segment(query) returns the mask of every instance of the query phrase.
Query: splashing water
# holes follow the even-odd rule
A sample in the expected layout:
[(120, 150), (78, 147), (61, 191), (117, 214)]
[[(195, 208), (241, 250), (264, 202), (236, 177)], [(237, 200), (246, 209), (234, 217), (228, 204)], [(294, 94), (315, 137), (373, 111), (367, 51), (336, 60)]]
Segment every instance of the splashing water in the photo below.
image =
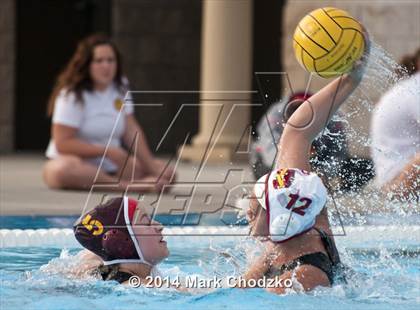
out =
[[(392, 249), (379, 242), (374, 249), (364, 250), (356, 248), (339, 249), (344, 263), (356, 270), (356, 274), (347, 285), (336, 285), (331, 289), (317, 289), (314, 295), (325, 297), (329, 300), (339, 296), (357, 302), (365, 303), (366, 308), (375, 308), (375, 302), (378, 309), (383, 309), (382, 302), (393, 304), (397, 300), (403, 302), (411, 299), (415, 303), (420, 301), (417, 296), (419, 292), (419, 263), (414, 261), (418, 256), (420, 249), (418, 244), (414, 249), (407, 250), (403, 244), (394, 244)], [(332, 158), (326, 164), (319, 162), (314, 162), (330, 172), (325, 176), (333, 189), (333, 200), (328, 201), (328, 208), (332, 225), (340, 226), (343, 219), (355, 225), (390, 224), (404, 227), (418, 224), (420, 207), (417, 201), (402, 203), (392, 201), (383, 193), (369, 185), (357, 191), (348, 191), (334, 186), (334, 177), (338, 175), (344, 177), (340, 170), (342, 169), (340, 163)], [(372, 143), (369, 137), (362, 134), (360, 128), (368, 125), (368, 121), (359, 125), (354, 120), (370, 114), (381, 96), (408, 77), (407, 71), (395, 61), (393, 56), (376, 43), (372, 42), (371, 50), (362, 82), (346, 102), (346, 112), (334, 115), (332, 119), (345, 125), (347, 138), (353, 141), (353, 147), (372, 147)], [(336, 300), (333, 308), (354, 308), (348, 304)], [(332, 139), (338, 135), (327, 128), (321, 134)], [(359, 175), (347, 175), (348, 183), (357, 183)], [(398, 89), (403, 92), (413, 92), (413, 96), (418, 96), (416, 90), (404, 89)], [(412, 308), (414, 304), (407, 304), (403, 308)], [(223, 263), (216, 262), (216, 270)], [(322, 308), (321, 304), (317, 303), (317, 307)], [(227, 257), (225, 263), (228, 264)], [(269, 142), (273, 143), (272, 138)]]
[(335, 115), (335, 119), (342, 121), (347, 125), (347, 134), (349, 138), (355, 140), (361, 146), (370, 147), (371, 143), (368, 137), (361, 136), (359, 131), (351, 125), (350, 119), (356, 116), (365, 115), (370, 113), (381, 96), (398, 83), (408, 77), (406, 70), (396, 62), (391, 54), (384, 49), (378, 44), (372, 41), (370, 54), (366, 66), (366, 70), (361, 83), (348, 99), (346, 104), (352, 107), (346, 114), (339, 115)]
[[(291, 293), (285, 296), (277, 296), (260, 289), (250, 290), (223, 289), (201, 292), (197, 294), (183, 293), (172, 290), (144, 289), (133, 289), (110, 282), (100, 281), (89, 273), (80, 273), (81, 256), (78, 249), (63, 250), (39, 248), (5, 249), (0, 250), (1, 280), (0, 290), (2, 301), (2, 309), (50, 309), (113, 308), (124, 309), (155, 308), (163, 309), (208, 308), (254, 309), (259, 308), (294, 308), (311, 309), (315, 304), (317, 308), (366, 309), (417, 309), (420, 301), (419, 295), (420, 279), (420, 246), (415, 247), (402, 244), (391, 244), (386, 246), (378, 245), (374, 248), (362, 249), (355, 247), (340, 248), (340, 254), (344, 264), (351, 267), (354, 271), (349, 277), (347, 284), (338, 284), (330, 288), (319, 288), (308, 294)], [(178, 276), (184, 278), (195, 274), (203, 278), (238, 276), (244, 273), (248, 266), (262, 250), (261, 245), (250, 238), (240, 239), (237, 243), (223, 242), (220, 237), (189, 248), (184, 244), (170, 245), (171, 255), (161, 266), (163, 276)], [(407, 76), (396, 74), (402, 69), (382, 47), (372, 42), (371, 52), (363, 82), (349, 99), (354, 108), (351, 112), (344, 116), (333, 116), (348, 125), (348, 135), (363, 146), (370, 146), (369, 138), (361, 137), (356, 128), (351, 127), (349, 118), (356, 115), (371, 112), (378, 97)], [(338, 191), (336, 205), (339, 213), (353, 219), (355, 224), (366, 224), (365, 215), (391, 213), (399, 215), (393, 219), (400, 225), (406, 225), (406, 219), (418, 213), (418, 205), (409, 204), (387, 203), (381, 193), (367, 189), (360, 192), (342, 194)], [(330, 207), (332, 223), (340, 223)], [(334, 136), (333, 132), (326, 130), (325, 135)]]
[(380, 96), (383, 94), (393, 86), (402, 80), (408, 77), (407, 71), (396, 62), (391, 54), (384, 49), (378, 44), (372, 41), (371, 49), (365, 74), (361, 83), (358, 88), (364, 94), (370, 105), (375, 102), (370, 101), (369, 98)]
[[(271, 294), (261, 289), (244, 290), (223, 288), (219, 289), (195, 290), (186, 293), (170, 289), (129, 288), (110, 281), (101, 281), (94, 277), (75, 277), (75, 271), (80, 263), (79, 249), (62, 250), (51, 248), (27, 248), (1, 249), (0, 260), (2, 266), (0, 293), (2, 297), (2, 309), (80, 309), (84, 308), (129, 309), (149, 308), (156, 309), (202, 309), (207, 308), (218, 309), (229, 308), (254, 309), (260, 307), (273, 308), (277, 307), (290, 308), (309, 309), (316, 305), (320, 308), (327, 309), (337, 308), (346, 309), (416, 309), (419, 301), (418, 290), (420, 283), (420, 248), (398, 244), (390, 244), (386, 247), (366, 248), (348, 247), (339, 249), (343, 263), (355, 270), (347, 279), (348, 284), (337, 284), (330, 288), (318, 288), (308, 294), (292, 293), (282, 296)], [(241, 275), (261, 249), (258, 243), (250, 239), (238, 239), (238, 242), (225, 242), (221, 237), (210, 240), (203, 240), (186, 248), (184, 242), (168, 242), (172, 255), (159, 266), (162, 276), (180, 277), (182, 281), (187, 276), (196, 275), (201, 279), (222, 278)]]
[[(333, 120), (338, 121), (345, 125), (347, 139), (353, 142), (353, 147), (363, 147), (372, 148), (372, 142), (369, 136), (365, 135), (360, 132), (360, 126), (367, 126), (368, 122), (362, 124), (354, 121), (364, 115), (370, 115), (379, 99), (382, 95), (408, 77), (407, 71), (395, 61), (393, 56), (378, 44), (372, 41), (370, 54), (366, 66), (366, 70), (361, 83), (354, 92), (348, 99), (346, 105), (346, 113), (343, 113), (334, 115)], [(345, 192), (339, 189), (335, 189), (335, 206), (340, 213), (349, 215), (351, 217), (356, 217), (361, 215), (380, 214), (387, 214), (391, 213), (398, 214), (397, 220), (403, 223), (405, 219), (410, 217), (420, 211), (420, 205), (414, 201), (410, 203), (401, 203), (390, 201), (384, 193), (368, 185), (356, 192)], [(331, 175), (340, 175), (340, 165), (336, 163), (330, 162), (327, 167), (333, 171)], [(405, 94), (412, 91), (413, 96), (418, 96), (418, 90), (410, 89), (396, 88)], [(327, 128), (322, 134), (333, 138), (334, 135)], [(357, 183), (358, 179), (353, 179), (351, 175), (348, 183)], [(366, 127), (364, 131), (368, 131)]]

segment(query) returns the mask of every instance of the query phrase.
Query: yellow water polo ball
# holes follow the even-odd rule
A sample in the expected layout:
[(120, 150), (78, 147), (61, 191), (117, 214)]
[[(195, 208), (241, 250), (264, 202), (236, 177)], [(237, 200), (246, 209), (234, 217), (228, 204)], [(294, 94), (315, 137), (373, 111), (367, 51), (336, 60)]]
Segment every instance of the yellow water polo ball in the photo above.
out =
[(322, 77), (327, 78), (338, 76), (351, 70), (353, 63), (362, 56), (364, 49), (364, 41), (361, 24), (351, 16), (347, 12), (343, 10), (331, 7), (325, 7), (313, 11), (306, 15), (299, 23), (294, 33), (293, 44), (296, 58), (305, 70), (315, 73)]

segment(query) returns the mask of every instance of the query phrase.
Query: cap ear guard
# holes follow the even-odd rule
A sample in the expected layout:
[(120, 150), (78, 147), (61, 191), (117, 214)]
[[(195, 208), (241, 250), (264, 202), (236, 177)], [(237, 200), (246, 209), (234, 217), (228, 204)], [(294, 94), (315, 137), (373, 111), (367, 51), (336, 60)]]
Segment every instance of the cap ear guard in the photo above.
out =
[[(252, 194), (253, 193), (255, 197), (259, 202), (265, 210), (264, 195), (264, 186), (265, 186), (264, 182), (266, 175), (264, 175), (264, 176), (260, 178), (254, 186)], [(249, 210), (252, 197), (248, 196), (245, 198), (239, 198), (235, 201), (235, 205), (239, 210), (238, 214), (238, 218), (242, 218), (242, 217), (246, 216), (248, 210)]]
[(102, 237), (102, 246), (106, 253), (112, 257), (118, 257), (122, 259), (128, 259), (132, 258), (135, 254), (136, 250), (132, 241), (129, 235), (122, 231), (118, 229), (111, 229), (105, 233)]
[(269, 173), (259, 178), (257, 182), (254, 187), (254, 193), (255, 197), (258, 201), (262, 208), (266, 209), (266, 201), (265, 194), (266, 180), (270, 175), (272, 173)]
[(129, 238), (131, 239), (131, 243), (133, 244), (139, 258), (140, 259), (118, 259), (106, 262), (104, 262), (104, 265), (108, 265), (118, 263), (143, 263), (152, 266), (154, 265), (150, 263), (145, 260), (142, 252), (132, 228), (130, 218), (130, 212), (133, 216), (134, 211), (133, 207), (129, 208), (130, 206), (129, 200), (127, 196), (124, 196), (123, 199), (124, 217), (126, 225), (126, 227), (129, 233)]

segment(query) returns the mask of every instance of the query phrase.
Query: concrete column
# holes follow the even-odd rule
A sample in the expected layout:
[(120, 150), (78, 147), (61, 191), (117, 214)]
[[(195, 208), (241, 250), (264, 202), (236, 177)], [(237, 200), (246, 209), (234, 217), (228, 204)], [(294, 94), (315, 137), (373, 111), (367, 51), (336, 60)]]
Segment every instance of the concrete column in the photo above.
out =
[(200, 161), (206, 153), (206, 159), (212, 161), (230, 161), (238, 156), (237, 150), (240, 144), (245, 144), (240, 140), (248, 128), (250, 117), (250, 104), (252, 81), (252, 0), (227, 1), (211, 0), (204, 0), (203, 6), (201, 70), (200, 119), (200, 129), (198, 135), (193, 138), (192, 145), (179, 150), (181, 158), (194, 161)]

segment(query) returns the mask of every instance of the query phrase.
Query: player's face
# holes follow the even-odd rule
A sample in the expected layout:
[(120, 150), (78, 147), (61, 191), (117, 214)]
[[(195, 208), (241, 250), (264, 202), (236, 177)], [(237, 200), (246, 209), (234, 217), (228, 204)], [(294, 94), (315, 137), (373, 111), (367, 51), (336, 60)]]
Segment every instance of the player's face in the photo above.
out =
[(93, 82), (95, 88), (99, 89), (103, 89), (109, 86), (113, 81), (115, 77), (117, 69), (117, 63), (116, 56), (113, 49), (110, 45), (103, 44), (95, 47), (93, 51), (93, 58), (90, 65), (90, 76)]
[(266, 220), (266, 212), (260, 205), (258, 201), (255, 197), (255, 195), (253, 195), (250, 201), (250, 206), (247, 212), (247, 219), (249, 223), (250, 229), (250, 233), (252, 236), (260, 238), (264, 240), (267, 238), (269, 233)]
[(132, 223), (133, 231), (140, 246), (145, 260), (153, 264), (157, 264), (167, 257), (169, 256), (169, 251), (165, 240), (162, 234), (163, 227), (158, 221), (153, 221), (147, 213), (141, 208), (137, 208), (135, 216), (135, 223)]

